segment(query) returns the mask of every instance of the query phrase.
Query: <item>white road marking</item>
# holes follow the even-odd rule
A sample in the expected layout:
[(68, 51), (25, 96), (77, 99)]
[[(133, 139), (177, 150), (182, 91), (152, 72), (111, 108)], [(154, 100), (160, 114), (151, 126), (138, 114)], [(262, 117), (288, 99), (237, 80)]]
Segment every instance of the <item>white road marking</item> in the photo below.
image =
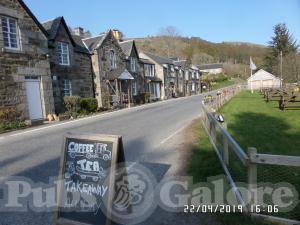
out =
[(149, 107), (153, 105), (162, 104), (167, 103), (173, 101), (180, 100), (192, 97), (200, 96), (202, 94), (197, 94), (199, 95), (188, 96), (179, 98), (171, 99), (165, 101), (161, 101), (149, 104), (142, 105), (130, 108), (127, 108), (120, 110), (109, 112), (97, 115), (95, 115), (74, 120), (52, 125), (34, 129), (29, 130), (12, 134), (5, 135), (5, 133), (3, 137), (0, 137), (0, 140), (4, 139), (4, 137), (8, 138), (9, 137), (13, 137), (34, 132), (43, 130), (55, 127), (57, 127), (65, 125), (72, 123), (75, 123), (84, 120), (96, 118), (99, 118), (116, 113), (119, 113), (124, 112), (130, 110), (141, 108)]
[(159, 144), (159, 145), (163, 145), (164, 144), (169, 140), (179, 133), (185, 129), (188, 125), (182, 127), (181, 128), (166, 138), (162, 140)]

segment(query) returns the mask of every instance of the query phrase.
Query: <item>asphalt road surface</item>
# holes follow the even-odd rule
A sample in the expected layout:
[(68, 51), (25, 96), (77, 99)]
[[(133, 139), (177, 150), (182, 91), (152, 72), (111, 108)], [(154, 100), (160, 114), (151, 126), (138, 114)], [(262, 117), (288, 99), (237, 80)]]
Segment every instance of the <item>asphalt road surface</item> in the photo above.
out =
[[(143, 162), (152, 163), (151, 172), (157, 177), (158, 181), (171, 172), (169, 171), (175, 171), (178, 164), (173, 158), (177, 156), (168, 151), (164, 152), (165, 146), (172, 146), (173, 137), (177, 135), (192, 121), (199, 116), (201, 104), (201, 95), (175, 99), (146, 105), (99, 115), (87, 118), (71, 121), (57, 123), (9, 133), (0, 135), (0, 175), (1, 179), (6, 179), (12, 176), (23, 176), (29, 178), (35, 182), (48, 182), (49, 177), (54, 177), (58, 175), (60, 155), (63, 141), (63, 137), (67, 132), (78, 133), (92, 133), (121, 135), (123, 139), (126, 160), (132, 162)], [(0, 225), (47, 225), (52, 223), (52, 213), (36, 212), (5, 213), (0, 212)]]

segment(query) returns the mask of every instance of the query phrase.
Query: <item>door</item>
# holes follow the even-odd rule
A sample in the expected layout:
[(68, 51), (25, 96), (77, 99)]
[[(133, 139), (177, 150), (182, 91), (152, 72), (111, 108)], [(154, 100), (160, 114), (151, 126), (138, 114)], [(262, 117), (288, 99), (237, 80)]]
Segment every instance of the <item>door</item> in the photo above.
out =
[(160, 87), (160, 83), (156, 83), (156, 96), (157, 98), (161, 98)]
[(29, 117), (31, 120), (42, 119), (43, 117), (42, 103), (41, 99), (40, 86), (40, 80), (38, 76), (26, 76), (25, 78), (26, 88), (27, 100), (29, 113)]

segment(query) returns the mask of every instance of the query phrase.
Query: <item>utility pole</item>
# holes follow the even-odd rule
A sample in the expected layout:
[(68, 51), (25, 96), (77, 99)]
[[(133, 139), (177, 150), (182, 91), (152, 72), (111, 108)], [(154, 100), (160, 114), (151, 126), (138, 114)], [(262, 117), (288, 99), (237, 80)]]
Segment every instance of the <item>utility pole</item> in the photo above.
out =
[(282, 90), (282, 83), (283, 79), (282, 76), (283, 78), (282, 69), (282, 62), (283, 64), (282, 59), (282, 51), (280, 51), (280, 77), (281, 75), (280, 80), (280, 87)]

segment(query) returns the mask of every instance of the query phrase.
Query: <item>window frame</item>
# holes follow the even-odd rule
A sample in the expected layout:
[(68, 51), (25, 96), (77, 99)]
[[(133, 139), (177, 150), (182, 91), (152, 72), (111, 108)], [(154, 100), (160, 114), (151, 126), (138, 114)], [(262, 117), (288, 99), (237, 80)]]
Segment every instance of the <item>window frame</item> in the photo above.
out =
[(117, 67), (116, 58), (116, 54), (114, 50), (112, 48), (109, 52), (109, 63), (110, 69), (116, 69)]
[[(64, 79), (63, 94), (65, 96), (72, 96), (72, 84), (71, 80), (67, 79)], [(65, 93), (68, 92), (68, 94)], [(68, 88), (67, 86), (68, 84)]]
[(137, 72), (137, 59), (134, 57), (130, 57), (130, 70), (133, 72)]
[[(59, 41), (57, 45), (57, 49), (58, 59), (59, 65), (68, 66), (70, 65), (70, 55), (69, 44), (66, 42), (61, 42)], [(64, 61), (64, 57), (62, 56), (66, 56), (67, 62), (66, 64)], [(64, 50), (64, 46), (65, 46), (67, 51), (65, 53)]]
[(136, 80), (132, 80), (131, 85), (132, 90), (132, 94), (133, 96), (137, 96), (137, 81)]
[[(17, 19), (13, 17), (2, 15), (0, 15), (1, 26), (3, 39), (3, 44), (5, 49), (20, 50), (21, 50), (20, 35), (18, 23), (18, 19)], [(12, 39), (11, 35), (15, 35), (16, 43), (17, 47), (12, 47), (11, 42), (13, 38)], [(12, 27), (10, 25), (11, 20), (14, 21), (15, 27), (15, 33), (11, 32)], [(4, 27), (3, 22), (4, 18), (6, 21), (5, 20), (7, 27), (7, 31), (4, 31)], [(5, 45), (5, 33), (7, 33), (8, 46)]]

